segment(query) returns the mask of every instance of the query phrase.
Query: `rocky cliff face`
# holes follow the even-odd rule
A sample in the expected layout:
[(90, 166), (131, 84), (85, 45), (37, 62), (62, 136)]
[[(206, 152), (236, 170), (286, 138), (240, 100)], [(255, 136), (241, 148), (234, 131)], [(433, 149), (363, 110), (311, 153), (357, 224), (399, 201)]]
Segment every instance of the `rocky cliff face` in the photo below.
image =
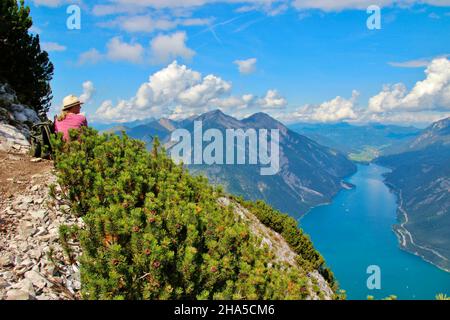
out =
[(22, 153), (26, 153), (29, 149), (29, 133), (33, 124), (40, 121), (40, 120), (36, 112), (31, 108), (22, 104), (19, 102), (15, 93), (9, 85), (0, 83), (0, 151), (12, 151)]

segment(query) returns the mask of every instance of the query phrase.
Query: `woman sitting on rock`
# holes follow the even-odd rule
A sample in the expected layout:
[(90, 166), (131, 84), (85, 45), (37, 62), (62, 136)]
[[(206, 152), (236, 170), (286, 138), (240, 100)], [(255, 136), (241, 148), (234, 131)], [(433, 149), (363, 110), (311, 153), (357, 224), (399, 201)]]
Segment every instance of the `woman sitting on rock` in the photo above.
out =
[(69, 139), (69, 129), (78, 129), (84, 126), (88, 126), (86, 118), (84, 115), (80, 114), (81, 106), (83, 104), (75, 95), (70, 95), (65, 97), (63, 101), (63, 106), (61, 114), (57, 118), (55, 122), (55, 129), (56, 133), (63, 132), (63, 139), (68, 142)]

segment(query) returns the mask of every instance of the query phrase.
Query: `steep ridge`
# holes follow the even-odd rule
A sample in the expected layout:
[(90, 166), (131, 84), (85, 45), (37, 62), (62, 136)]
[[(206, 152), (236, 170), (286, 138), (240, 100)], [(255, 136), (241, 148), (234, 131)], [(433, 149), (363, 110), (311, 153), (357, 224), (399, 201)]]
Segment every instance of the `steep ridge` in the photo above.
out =
[(377, 162), (392, 169), (392, 172), (386, 175), (386, 182), (399, 196), (399, 215), (401, 222), (395, 229), (399, 237), (401, 246), (407, 250), (422, 257), (443, 269), (450, 271), (450, 235), (448, 231), (450, 227), (450, 118), (446, 118), (433, 124), (423, 131), (421, 135), (405, 147), (405, 151), (399, 154), (378, 158)]

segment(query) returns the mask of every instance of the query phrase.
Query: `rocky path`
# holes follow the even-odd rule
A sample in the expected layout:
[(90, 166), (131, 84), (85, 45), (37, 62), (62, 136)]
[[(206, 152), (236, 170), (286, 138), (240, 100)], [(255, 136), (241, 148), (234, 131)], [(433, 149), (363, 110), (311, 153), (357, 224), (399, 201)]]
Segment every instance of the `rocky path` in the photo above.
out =
[[(70, 299), (79, 299), (80, 280), (79, 262), (70, 262), (59, 241), (59, 225), (64, 224), (69, 225), (76, 224), (82, 226), (82, 220), (75, 218), (68, 212), (69, 207), (63, 204), (59, 195), (61, 190), (56, 186), (56, 198), (52, 198), (49, 194), (49, 186), (55, 183), (56, 179), (53, 173), (53, 164), (49, 161), (31, 158), (25, 155), (0, 152), (0, 299), (12, 300), (25, 299), (51, 300)], [(75, 255), (79, 256), (79, 247), (75, 244), (70, 244)]]

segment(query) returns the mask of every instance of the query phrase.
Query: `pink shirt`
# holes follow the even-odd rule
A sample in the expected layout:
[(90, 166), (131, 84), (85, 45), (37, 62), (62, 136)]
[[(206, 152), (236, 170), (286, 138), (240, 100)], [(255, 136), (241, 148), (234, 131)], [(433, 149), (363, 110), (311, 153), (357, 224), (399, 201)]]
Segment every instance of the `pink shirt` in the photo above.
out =
[(62, 132), (64, 136), (64, 140), (67, 141), (69, 140), (69, 129), (77, 129), (83, 126), (88, 126), (86, 118), (84, 115), (78, 114), (69, 113), (64, 120), (60, 121), (56, 120), (55, 123), (55, 129), (56, 133), (61, 132)]

